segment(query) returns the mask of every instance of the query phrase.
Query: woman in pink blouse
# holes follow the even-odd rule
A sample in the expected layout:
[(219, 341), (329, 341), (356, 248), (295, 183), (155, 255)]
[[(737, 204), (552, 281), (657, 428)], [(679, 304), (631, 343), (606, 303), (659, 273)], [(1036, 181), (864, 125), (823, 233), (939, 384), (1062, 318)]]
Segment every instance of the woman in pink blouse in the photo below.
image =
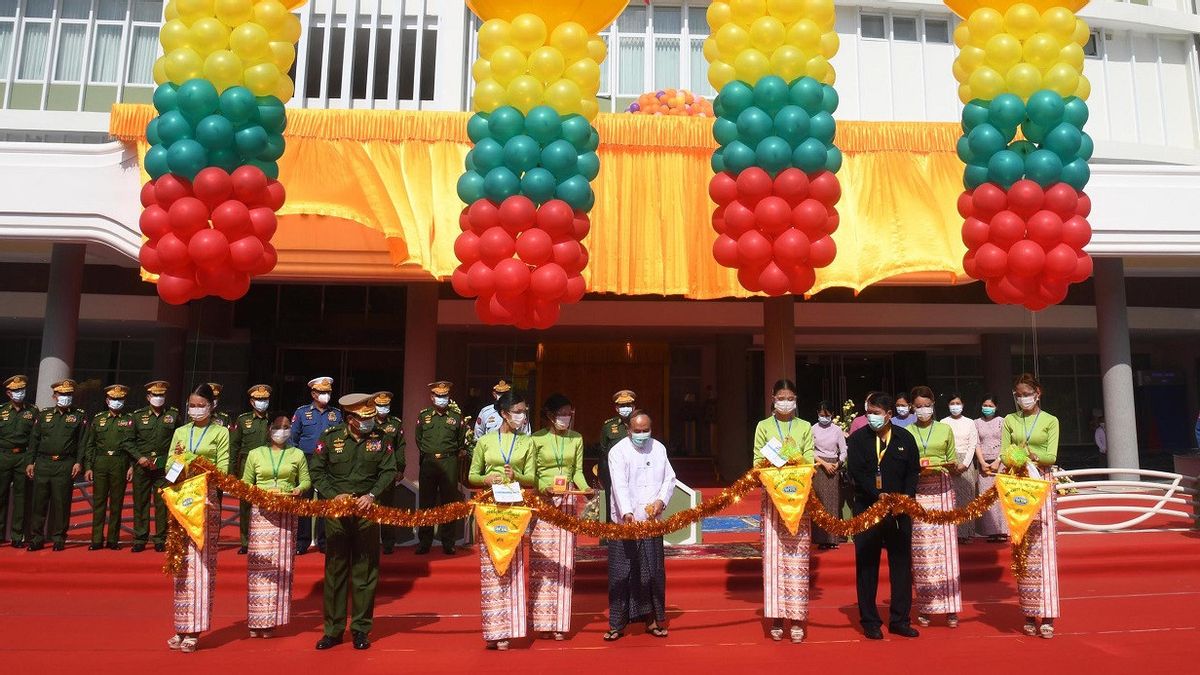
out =
[[(986, 394), (982, 400), (981, 411), (982, 416), (974, 421), (980, 442), (976, 452), (979, 468), (977, 481), (978, 491), (982, 493), (994, 485), (996, 475), (1001, 469), (1000, 457), (1002, 446), (1003, 421), (997, 414), (996, 399), (990, 394)], [(1007, 539), (1008, 529), (998, 501), (977, 521), (977, 533), (987, 537), (988, 542), (1002, 542)]]

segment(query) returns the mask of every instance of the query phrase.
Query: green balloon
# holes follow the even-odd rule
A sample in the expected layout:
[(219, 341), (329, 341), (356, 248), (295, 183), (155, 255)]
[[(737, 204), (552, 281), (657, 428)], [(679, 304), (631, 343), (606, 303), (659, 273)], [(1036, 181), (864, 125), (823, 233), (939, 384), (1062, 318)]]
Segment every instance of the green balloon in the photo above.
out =
[(269, 134), (281, 134), (287, 127), (286, 108), (273, 96), (258, 98), (258, 121)]
[(725, 171), (726, 169), (724, 158), (724, 148), (718, 148), (713, 154), (710, 159), (710, 166), (714, 174), (719, 174)]
[(960, 136), (956, 144), (956, 153), (960, 160), (965, 164), (969, 164), (973, 161), (974, 157), (968, 142), (968, 138), (965, 134), (964, 136)]
[(242, 164), (242, 160), (235, 149), (231, 147), (226, 149), (215, 150), (208, 152), (208, 160), (209, 166), (214, 166), (222, 169), (230, 174)]
[(158, 131), (159, 118), (156, 117), (150, 121), (147, 126), (146, 133), (147, 140), (152, 146), (157, 145), (162, 143), (161, 137)]
[(1082, 144), (1082, 132), (1074, 126), (1064, 122), (1053, 127), (1046, 134), (1042, 146), (1053, 152), (1065, 162), (1069, 162), (1077, 158)]
[(560, 140), (552, 143), (541, 151), (541, 165), (550, 171), (558, 179), (563, 181), (578, 174), (578, 154), (574, 146), (566, 140)]
[(1047, 149), (1038, 149), (1029, 154), (1024, 160), (1026, 177), (1045, 188), (1059, 182), (1064, 166), (1062, 161), (1058, 155)]
[(756, 106), (751, 106), (742, 112), (737, 119), (738, 139), (751, 146), (755, 146), (772, 133), (773, 125), (773, 119), (766, 111)]
[(1026, 140), (1012, 142), (1008, 147), (1008, 149), (1016, 153), (1023, 158), (1025, 158), (1037, 149), (1037, 146), (1031, 142)]
[(833, 141), (836, 135), (836, 123), (831, 114), (824, 111), (820, 111), (812, 115), (810, 123), (810, 133), (812, 137), (826, 145), (830, 145)]
[(592, 181), (597, 177), (600, 167), (600, 161), (596, 152), (588, 152), (578, 156), (578, 160), (577, 165), (579, 173), (585, 177), (588, 181)]
[(269, 135), (266, 148), (260, 154), (258, 158), (267, 161), (277, 161), (283, 156), (286, 146), (282, 134), (276, 134), (274, 135)]
[(1061, 180), (1078, 190), (1083, 191), (1090, 178), (1090, 168), (1086, 160), (1080, 159), (1076, 159), (1063, 166), (1061, 173)]
[(200, 120), (195, 129), (195, 138), (209, 151), (217, 150), (231, 147), (234, 143), (234, 127), (226, 118), (218, 114), (212, 114)]
[(1017, 95), (1009, 93), (998, 95), (986, 108), (988, 112), (986, 121), (1010, 138), (1014, 135), (1017, 128), (1025, 118), (1026, 112), (1026, 106)]
[(1081, 132), (1081, 140), (1080, 147), (1078, 151), (1078, 158), (1088, 161), (1092, 158), (1094, 151), (1094, 143), (1090, 135), (1085, 132)]
[(524, 134), (512, 137), (505, 145), (503, 149), (505, 166), (518, 175), (523, 173), (537, 166), (540, 158), (540, 145), (531, 137)]
[(713, 135), (718, 144), (723, 146), (737, 139), (738, 135), (738, 131), (737, 124), (733, 121), (722, 117), (718, 117), (713, 126)]
[(230, 121), (235, 127), (250, 123), (255, 120), (258, 113), (257, 100), (247, 88), (238, 86), (227, 89), (219, 97), (219, 112)]
[(587, 211), (592, 206), (593, 200), (591, 187), (587, 180), (577, 174), (558, 184), (555, 195), (559, 199), (563, 200), (576, 209)]
[(467, 127), (467, 134), (472, 143), (477, 144), (484, 139), (490, 137), (488, 126), (488, 121), (485, 115), (481, 113), (476, 113), (469, 119)]
[(482, 140), (478, 143), (472, 152), (474, 167), (484, 176), (493, 169), (503, 165), (504, 159), (504, 147), (495, 139), (490, 137)]
[(503, 202), (507, 198), (519, 193), (520, 187), (520, 181), (514, 173), (505, 167), (501, 166), (488, 171), (484, 179), (483, 187), (486, 197), (497, 203)]
[(1089, 110), (1086, 102), (1077, 97), (1073, 96), (1066, 99), (1064, 103), (1063, 121), (1072, 125), (1081, 130), (1089, 119)]
[(217, 91), (211, 82), (199, 78), (186, 81), (180, 86), (177, 93), (178, 105), (179, 110), (190, 120), (197, 121), (208, 115), (217, 112), (219, 104)]
[(987, 123), (976, 126), (967, 136), (968, 144), (973, 156), (985, 162), (995, 153), (1004, 149), (1007, 145), (1003, 136), (997, 128)]
[(190, 180), (201, 170), (207, 166), (207, 155), (202, 145), (193, 139), (182, 139), (172, 144), (167, 150), (167, 163), (171, 172)]
[(234, 141), (239, 154), (248, 159), (258, 158), (261, 153), (266, 149), (268, 141), (268, 135), (264, 129), (260, 126), (255, 125), (247, 127), (238, 131), (234, 135)]
[(810, 136), (810, 115), (802, 108), (793, 104), (787, 104), (774, 117), (774, 134), (784, 139), (793, 147), (797, 146)]
[(821, 107), (824, 112), (831, 114), (835, 113), (840, 103), (840, 98), (836, 90), (831, 85), (823, 85), (822, 102)]
[(782, 107), (788, 103), (789, 89), (788, 84), (781, 78), (775, 75), (769, 75), (759, 80), (754, 87), (753, 94), (754, 104), (765, 111), (769, 115), (774, 116)]
[(969, 190), (972, 190), (988, 181), (988, 171), (987, 167), (973, 164), (968, 164), (964, 171), (964, 187)]
[(824, 89), (818, 81), (810, 77), (805, 76), (794, 81), (790, 87), (789, 98), (790, 102), (803, 108), (811, 115), (820, 111), (824, 97)]
[(837, 173), (841, 168), (843, 161), (843, 155), (839, 148), (835, 147), (830, 147), (827, 152), (827, 158), (825, 168), (832, 173)]
[(586, 119), (580, 115), (571, 115), (562, 120), (561, 127), (561, 137), (569, 142), (580, 152), (586, 152), (593, 130), (591, 126)]
[(722, 108), (722, 117), (735, 119), (747, 108), (754, 103), (754, 91), (747, 83), (738, 80), (734, 80), (721, 89), (716, 101)]
[(163, 144), (169, 147), (179, 140), (191, 138), (194, 132), (191, 125), (179, 110), (167, 112), (158, 118), (157, 132)]
[(1047, 89), (1042, 89), (1032, 94), (1029, 98), (1026, 107), (1026, 113), (1029, 120), (1041, 127), (1048, 129), (1058, 125), (1062, 121), (1065, 111), (1065, 103), (1063, 98), (1055, 92)]
[(166, 147), (162, 145), (153, 145), (147, 152), (144, 162), (145, 169), (151, 178), (155, 179), (170, 172), (168, 161), (168, 151)]
[(725, 169), (735, 175), (739, 174), (743, 171), (754, 165), (757, 157), (755, 150), (739, 140), (731, 143), (726, 146), (723, 151), (723, 164)]
[(557, 182), (550, 171), (541, 167), (537, 167), (526, 172), (522, 177), (520, 183), (522, 193), (536, 203), (541, 204), (554, 198)]
[(592, 152), (598, 149), (600, 142), (600, 138), (598, 132), (594, 129), (592, 129), (582, 150), (584, 152)]
[(828, 158), (827, 148), (825, 144), (814, 138), (809, 138), (802, 143), (794, 150), (792, 158), (792, 165), (810, 175), (824, 168)]
[(543, 147), (560, 138), (562, 133), (562, 122), (557, 111), (550, 107), (545, 105), (533, 108), (525, 118), (525, 133)]
[(489, 130), (492, 137), (500, 143), (505, 143), (512, 138), (522, 133), (524, 128), (524, 118), (516, 108), (509, 106), (503, 106), (492, 112), (489, 121)]
[[(791, 165), (792, 146), (785, 140), (777, 136), (770, 136), (758, 143), (756, 151), (756, 163), (773, 176)], [(826, 159), (823, 153), (822, 165)]]
[(1020, 156), (1010, 150), (1001, 150), (990, 157), (988, 161), (988, 180), (996, 183), (1006, 190), (1014, 183), (1021, 178), (1024, 172), (1024, 161)]
[(1022, 131), (1026, 139), (1039, 144), (1043, 142), (1047, 129), (1027, 119), (1021, 126)]
[(457, 193), (461, 201), (468, 205), (473, 203), (484, 197), (484, 179), (478, 172), (470, 171), (463, 174), (459, 179), (457, 183)]
[(279, 172), (277, 163), (272, 161), (250, 160), (247, 164), (260, 169), (265, 174), (267, 178), (273, 180), (278, 179)]
[(969, 134), (977, 125), (989, 122), (989, 110), (986, 104), (977, 100), (973, 100), (965, 105), (961, 116), (962, 122), (963, 134)]
[(153, 96), (153, 104), (160, 115), (177, 109), (178, 105), (177, 86), (169, 82), (158, 86), (155, 90)]

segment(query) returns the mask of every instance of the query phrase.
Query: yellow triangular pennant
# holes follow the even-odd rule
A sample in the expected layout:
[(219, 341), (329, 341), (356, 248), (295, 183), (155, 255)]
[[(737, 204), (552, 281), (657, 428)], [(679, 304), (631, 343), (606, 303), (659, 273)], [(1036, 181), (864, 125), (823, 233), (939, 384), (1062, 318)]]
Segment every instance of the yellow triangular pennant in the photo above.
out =
[(521, 543), (521, 539), (531, 519), (532, 513), (531, 508), (516, 506), (501, 506), (493, 504), (478, 504), (475, 508), (475, 517), (480, 529), (482, 537), (497, 573), (502, 576), (507, 572), (511, 561)]
[(811, 489), (814, 466), (789, 466), (759, 469), (759, 478), (788, 530), (794, 536), (797, 532), (800, 521), (803, 516)]
[(1038, 513), (1052, 486), (1049, 481), (1021, 477), (1005, 474), (999, 474), (995, 482), (1003, 512), (1008, 523), (1013, 544), (1020, 544), (1024, 536)]
[(185, 530), (199, 549), (204, 549), (206, 520), (207, 473), (202, 473), (175, 486), (165, 487), (162, 491), (164, 501), (170, 512)]

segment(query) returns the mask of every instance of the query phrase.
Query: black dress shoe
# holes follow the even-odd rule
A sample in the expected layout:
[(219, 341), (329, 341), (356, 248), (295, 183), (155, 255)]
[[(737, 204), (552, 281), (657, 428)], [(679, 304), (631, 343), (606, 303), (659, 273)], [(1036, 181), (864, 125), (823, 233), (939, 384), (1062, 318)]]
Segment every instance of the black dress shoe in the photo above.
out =
[(105, 547), (102, 543), (91, 543), (88, 547), (89, 551), (99, 550)]
[(370, 648), (371, 644), (367, 634), (362, 632), (353, 631), (352, 634), (354, 650), (365, 650)]
[(139, 553), (144, 552), (147, 544), (139, 542), (138, 543), (134, 543), (130, 550), (134, 553)]
[(116, 551), (122, 548), (120, 544), (116, 542), (113, 542), (106, 545), (106, 548)]
[(248, 553), (248, 547), (246, 546), (240, 546), (237, 552), (238, 555), (247, 555)]
[(878, 627), (868, 627), (864, 628), (865, 638), (872, 640), (882, 640), (884, 636), (883, 635), (882, 630)]
[(155, 543), (153, 547), (155, 552), (165, 552), (165, 547), (166, 549), (165, 543)]
[(382, 546), (382, 554), (386, 555), (390, 555), (394, 554), (395, 548), (394, 544), (390, 544)]
[(61, 551), (65, 550), (65, 543), (61, 542), (55, 542), (52, 547), (52, 551)]
[(14, 539), (10, 545), (14, 548), (24, 548), (26, 545), (23, 539)]
[(456, 547), (452, 544), (444, 544), (442, 547), (445, 554), (448, 555), (453, 555), (456, 551)]
[(920, 634), (918, 630), (909, 625), (889, 627), (889, 632), (892, 634), (908, 638), (916, 638)]
[(341, 636), (333, 637), (335, 636), (324, 636), (316, 643), (315, 648), (318, 650), (326, 650), (341, 644), (343, 640)]
[(429, 553), (431, 549), (431, 545), (422, 543), (417, 546), (415, 550), (415, 555), (425, 555)]
[(31, 542), (26, 549), (29, 551), (41, 551), (44, 547), (44, 542)]

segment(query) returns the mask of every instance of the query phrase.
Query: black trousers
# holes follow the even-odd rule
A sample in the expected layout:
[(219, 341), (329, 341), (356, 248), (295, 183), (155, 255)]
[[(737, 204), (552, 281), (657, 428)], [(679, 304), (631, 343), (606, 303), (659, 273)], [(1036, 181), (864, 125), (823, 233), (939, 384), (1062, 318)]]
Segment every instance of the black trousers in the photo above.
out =
[(881, 553), (886, 546), (888, 554), (889, 579), (891, 593), (889, 627), (893, 628), (911, 626), (910, 613), (912, 602), (912, 522), (908, 516), (888, 516), (875, 526), (854, 537), (856, 564), (857, 597), (861, 623), (864, 628), (879, 627), (883, 624), (876, 605)]

